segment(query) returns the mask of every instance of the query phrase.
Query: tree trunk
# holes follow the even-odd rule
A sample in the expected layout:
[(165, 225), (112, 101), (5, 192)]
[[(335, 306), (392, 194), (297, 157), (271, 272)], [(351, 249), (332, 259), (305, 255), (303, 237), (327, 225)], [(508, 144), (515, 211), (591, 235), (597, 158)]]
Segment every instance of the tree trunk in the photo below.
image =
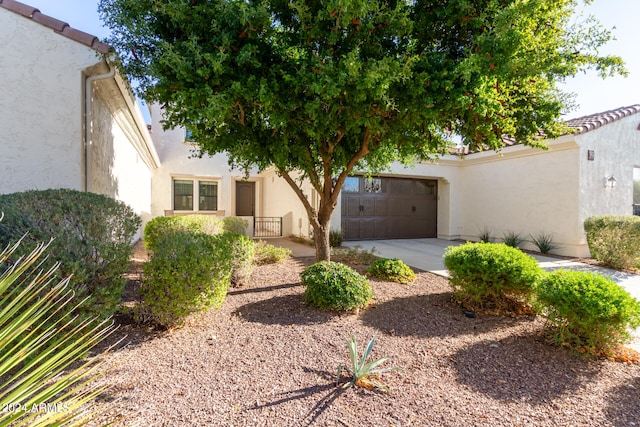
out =
[(330, 245), (329, 240), (330, 228), (329, 221), (327, 221), (327, 224), (319, 224), (319, 226), (314, 226), (314, 239), (316, 251), (316, 262), (325, 261), (330, 261)]

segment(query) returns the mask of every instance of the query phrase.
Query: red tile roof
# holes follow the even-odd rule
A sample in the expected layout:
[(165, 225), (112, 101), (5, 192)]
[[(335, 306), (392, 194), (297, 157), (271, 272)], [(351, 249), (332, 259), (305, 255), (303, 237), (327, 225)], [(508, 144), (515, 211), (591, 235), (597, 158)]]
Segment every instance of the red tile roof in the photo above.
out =
[(595, 129), (623, 118), (640, 112), (640, 104), (636, 104), (627, 107), (623, 107), (613, 110), (581, 117), (566, 121), (567, 125), (571, 128), (575, 130), (575, 133), (584, 133)]
[(101, 53), (105, 54), (109, 52), (112, 47), (99, 41), (97, 37), (79, 30), (70, 27), (68, 23), (58, 20), (50, 16), (43, 14), (36, 8), (14, 0), (0, 0), (0, 7), (21, 15), (49, 28), (58, 33), (72, 40), (87, 46)]

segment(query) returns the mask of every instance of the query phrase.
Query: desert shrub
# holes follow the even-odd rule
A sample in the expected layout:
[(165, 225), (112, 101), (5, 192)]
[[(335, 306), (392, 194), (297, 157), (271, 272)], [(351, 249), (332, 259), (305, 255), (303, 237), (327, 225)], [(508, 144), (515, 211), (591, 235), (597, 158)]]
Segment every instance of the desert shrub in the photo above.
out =
[(454, 290), (455, 297), (467, 307), (473, 309), (493, 309), (516, 310), (523, 305), (528, 305), (533, 292), (533, 286), (538, 277), (542, 272), (534, 258), (527, 255), (520, 250), (503, 244), (487, 243), (467, 243), (460, 246), (450, 246), (445, 250), (444, 259), (445, 265), (451, 274), (450, 283)]
[(226, 240), (226, 244), (232, 249), (232, 268), (231, 283), (236, 286), (240, 286), (246, 283), (246, 282), (252, 274), (255, 256), (255, 243), (248, 237), (242, 234), (230, 233), (223, 233), (222, 238)]
[(336, 248), (331, 251), (331, 256), (334, 261), (357, 265), (367, 265), (372, 263), (379, 258), (375, 255), (376, 251), (375, 246), (369, 250), (364, 249), (359, 245), (357, 245), (352, 248)]
[(255, 256), (254, 261), (256, 265), (262, 265), (279, 263), (283, 261), (291, 256), (291, 250), (287, 248), (277, 247), (266, 242), (260, 239), (255, 246)]
[(546, 254), (553, 250), (557, 248), (553, 242), (553, 236), (550, 234), (540, 233), (535, 235), (531, 235), (531, 239), (538, 249), (541, 254)]
[(361, 275), (351, 268), (341, 263), (326, 261), (322, 261), (305, 269), (301, 275), (302, 283), (306, 288), (304, 293), (306, 303), (322, 309), (339, 310), (352, 310), (366, 307), (373, 295), (373, 291), (370, 284), (365, 277)]
[(141, 306), (137, 313), (138, 320), (154, 322), (165, 327), (179, 326), (185, 317), (194, 312), (220, 307), (224, 301), (229, 286), (233, 263), (233, 250), (230, 244), (232, 239), (226, 234), (212, 236), (204, 233), (194, 233), (182, 230), (172, 230), (156, 239), (149, 260), (143, 267), (143, 277), (140, 293), (142, 301)]
[(491, 232), (488, 227), (484, 227), (484, 228), (480, 230), (480, 233), (478, 237), (480, 242), (489, 243), (490, 243), (492, 238), (491, 236)]
[(548, 274), (541, 278), (536, 288), (537, 297), (552, 327), (552, 336), (557, 343), (597, 355), (610, 355), (618, 345), (623, 344), (630, 339), (629, 328), (636, 328), (640, 326), (640, 303), (630, 296), (628, 292), (610, 279), (595, 273), (559, 270)]
[(330, 230), (329, 239), (330, 248), (331, 247), (339, 247), (342, 245), (343, 239), (342, 231), (340, 230)]
[(511, 231), (507, 231), (507, 232), (503, 234), (503, 240), (504, 244), (511, 247), (517, 248), (522, 244), (523, 240), (520, 235), (521, 234)]
[[(64, 308), (81, 302), (74, 298), (68, 286), (68, 279), (54, 280), (55, 268), (42, 272), (38, 264), (46, 256), (47, 244), (38, 244), (16, 262), (9, 261), (19, 249), (21, 243), (17, 243), (0, 252), (0, 372), (0, 426), (42, 426), (56, 425), (73, 426), (86, 425), (89, 416), (97, 415), (91, 407), (92, 401), (109, 387), (98, 386), (94, 381), (103, 369), (103, 364), (97, 357), (82, 362), (83, 357), (89, 350), (112, 332), (114, 328), (109, 320), (99, 322), (93, 319), (68, 329), (63, 326), (72, 319), (71, 311)], [(58, 404), (64, 411), (30, 411), (34, 407), (39, 408), (41, 404), (51, 407)], [(46, 325), (51, 316), (58, 317), (52, 328)], [(18, 282), (20, 292), (15, 292)], [(62, 316), (55, 314), (62, 312)]]
[(153, 251), (157, 241), (167, 233), (178, 230), (187, 231), (194, 233), (202, 233), (210, 235), (216, 235), (224, 232), (224, 223), (221, 218), (214, 216), (193, 214), (195, 215), (186, 215), (162, 217), (158, 217), (154, 218), (147, 223), (145, 227), (143, 237), (145, 246), (149, 251)]
[(636, 216), (610, 215), (600, 215), (588, 218), (584, 223), (584, 227), (587, 237), (588, 246), (592, 257), (614, 268), (630, 268), (637, 267), (640, 259), (640, 217)]
[(223, 224), (223, 228), (225, 232), (237, 234), (245, 234), (248, 226), (248, 220), (238, 217), (222, 217)]
[(88, 317), (106, 318), (114, 314), (120, 305), (122, 292), (126, 282), (124, 275), (130, 266), (133, 239), (141, 224), (140, 218), (125, 204), (101, 195), (64, 189), (33, 191), (0, 195), (0, 210), (4, 212), (4, 218), (0, 223), (0, 246), (5, 247), (25, 236), (19, 249), (12, 255), (14, 260), (31, 251), (41, 242), (53, 240), (49, 246), (49, 256), (42, 260), (42, 269), (47, 270), (59, 262), (60, 266), (54, 273), (55, 280), (71, 276), (69, 285), (78, 300), (87, 300), (75, 311), (79, 316), (76, 322)]
[(402, 261), (394, 258), (395, 259), (379, 259), (373, 262), (368, 268), (367, 273), (375, 277), (386, 280), (391, 280), (396, 282), (405, 284), (415, 280), (416, 276), (412, 269)]

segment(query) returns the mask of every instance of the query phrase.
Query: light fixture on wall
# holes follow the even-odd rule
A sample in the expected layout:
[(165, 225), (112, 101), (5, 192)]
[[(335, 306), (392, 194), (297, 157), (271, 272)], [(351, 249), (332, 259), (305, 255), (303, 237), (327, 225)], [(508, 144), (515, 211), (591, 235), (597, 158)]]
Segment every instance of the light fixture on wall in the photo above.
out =
[(613, 188), (616, 186), (617, 180), (613, 174), (611, 174), (604, 177), (604, 184), (605, 188)]

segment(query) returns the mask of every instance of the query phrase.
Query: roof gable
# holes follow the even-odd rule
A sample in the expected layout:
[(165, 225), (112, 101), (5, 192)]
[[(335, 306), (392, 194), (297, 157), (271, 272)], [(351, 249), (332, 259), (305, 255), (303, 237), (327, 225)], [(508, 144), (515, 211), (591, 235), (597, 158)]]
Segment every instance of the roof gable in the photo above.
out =
[(106, 54), (110, 51), (111, 47), (107, 44), (100, 42), (96, 36), (87, 33), (73, 28), (67, 23), (41, 13), (38, 9), (23, 3), (13, 0), (0, 0), (0, 7), (20, 15), (51, 29), (55, 32), (74, 41), (84, 45), (101, 53)]

